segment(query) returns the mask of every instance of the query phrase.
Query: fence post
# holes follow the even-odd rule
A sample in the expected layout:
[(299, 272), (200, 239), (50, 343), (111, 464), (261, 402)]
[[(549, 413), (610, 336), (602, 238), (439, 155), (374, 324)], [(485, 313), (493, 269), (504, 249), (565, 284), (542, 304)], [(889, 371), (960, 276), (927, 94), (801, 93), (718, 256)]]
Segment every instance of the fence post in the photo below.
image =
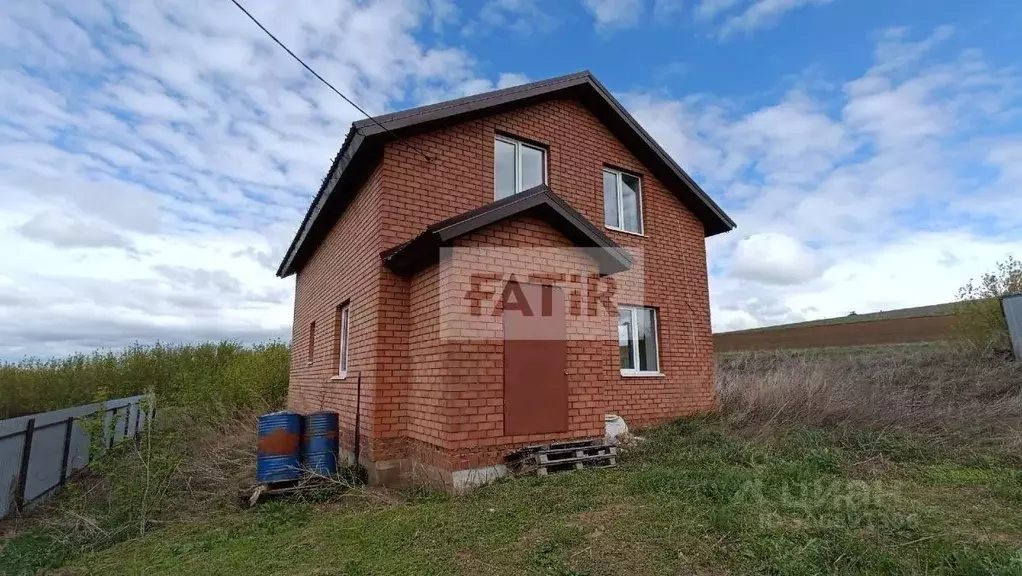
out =
[(19, 471), (18, 481), (14, 504), (19, 513), (24, 509), (30, 459), (34, 433), (35, 423), (35, 419), (31, 418), (27, 422), (23, 438), (24, 438)]
[(126, 407), (125, 421), (124, 430), (124, 435), (122, 439), (127, 439), (129, 435), (130, 417), (132, 404), (129, 403)]
[(136, 413), (136, 417), (133, 436), (136, 446), (140, 446), (141, 437), (140, 430), (142, 415), (142, 406), (141, 400), (137, 406)]
[(75, 417), (70, 417), (66, 420), (66, 424), (63, 448), (63, 458), (61, 466), (61, 475), (59, 483), (61, 485), (65, 484), (67, 479), (67, 470), (69, 466), (68, 461), (70, 454), (70, 446)]
[[(108, 443), (108, 451), (113, 448), (114, 444), (114, 440), (116, 431), (116, 426), (117, 408), (113, 408), (111, 414), (111, 423), (108, 429), (110, 435)], [(105, 412), (104, 414), (104, 420), (105, 422)], [(108, 428), (106, 427), (104, 422), (104, 428)], [(105, 429), (104, 433), (107, 431)]]

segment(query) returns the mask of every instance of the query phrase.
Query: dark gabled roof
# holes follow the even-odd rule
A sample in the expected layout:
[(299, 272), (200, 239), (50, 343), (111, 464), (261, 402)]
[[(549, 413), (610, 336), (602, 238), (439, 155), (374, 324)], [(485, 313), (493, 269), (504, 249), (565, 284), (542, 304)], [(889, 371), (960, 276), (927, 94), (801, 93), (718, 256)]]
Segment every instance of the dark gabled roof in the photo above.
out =
[(524, 214), (535, 215), (570, 239), (576, 246), (599, 249), (588, 253), (597, 261), (601, 274), (608, 275), (630, 269), (632, 265), (631, 256), (598, 228), (557, 195), (546, 185), (541, 185), (431, 225), (423, 232), (410, 241), (380, 253), (385, 264), (398, 275), (409, 276), (438, 261), (441, 246), (448, 246), (455, 239), (505, 219)]
[(404, 137), (560, 97), (575, 97), (588, 107), (614, 134), (703, 223), (706, 237), (734, 229), (735, 224), (723, 211), (673, 160), (589, 71), (578, 73), (375, 117), (353, 123), (320, 188), (280, 265), (276, 275), (284, 277), (296, 272), (319, 244), (350, 202), (364, 179), (372, 170), (381, 156), (384, 142), (389, 138)]

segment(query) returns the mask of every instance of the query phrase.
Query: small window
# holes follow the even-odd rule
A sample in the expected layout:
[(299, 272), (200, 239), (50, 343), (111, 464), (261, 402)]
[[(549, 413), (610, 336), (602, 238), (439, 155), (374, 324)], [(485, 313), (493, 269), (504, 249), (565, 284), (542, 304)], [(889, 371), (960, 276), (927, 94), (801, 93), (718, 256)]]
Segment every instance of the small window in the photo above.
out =
[(546, 161), (545, 150), (539, 147), (517, 141), (506, 137), (498, 136), (494, 143), (495, 196), (497, 200), (508, 197), (542, 184), (546, 183)]
[(641, 191), (641, 181), (638, 176), (606, 168), (603, 173), (603, 181), (605, 212), (605, 225), (609, 228), (639, 234), (643, 234)]
[(310, 322), (308, 339), (307, 362), (312, 365), (314, 359), (315, 341), (315, 331), (316, 325), (315, 321)]
[(619, 306), (619, 320), (618, 325), (621, 374), (628, 375), (659, 374), (657, 313), (655, 309), (646, 307)]
[(349, 320), (349, 305), (338, 306), (337, 312), (336, 329), (337, 337), (336, 341), (337, 345), (336, 352), (338, 359), (338, 376), (344, 379), (347, 375), (348, 361)]

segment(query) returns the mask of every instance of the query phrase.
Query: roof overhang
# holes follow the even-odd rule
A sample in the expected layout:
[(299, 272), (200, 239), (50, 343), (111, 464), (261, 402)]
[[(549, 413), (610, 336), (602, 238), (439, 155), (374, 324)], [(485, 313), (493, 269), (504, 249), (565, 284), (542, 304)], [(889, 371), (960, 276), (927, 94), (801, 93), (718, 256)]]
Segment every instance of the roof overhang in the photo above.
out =
[(608, 275), (631, 269), (632, 259), (629, 253), (621, 247), (544, 184), (523, 192), (434, 224), (410, 241), (385, 251), (381, 255), (384, 264), (399, 276), (409, 276), (439, 261), (441, 247), (449, 246), (456, 239), (506, 219), (521, 215), (534, 215), (564, 235), (579, 247), (596, 249), (586, 252), (596, 261), (601, 275)]
[(401, 138), (557, 98), (576, 98), (597, 116), (613, 133), (702, 223), (706, 237), (732, 230), (737, 225), (674, 161), (589, 71), (569, 75), (380, 116), (353, 123), (332, 165), (277, 271), (278, 276), (285, 277), (296, 272), (313, 252), (342, 213), (381, 157), (384, 143), (395, 136)]

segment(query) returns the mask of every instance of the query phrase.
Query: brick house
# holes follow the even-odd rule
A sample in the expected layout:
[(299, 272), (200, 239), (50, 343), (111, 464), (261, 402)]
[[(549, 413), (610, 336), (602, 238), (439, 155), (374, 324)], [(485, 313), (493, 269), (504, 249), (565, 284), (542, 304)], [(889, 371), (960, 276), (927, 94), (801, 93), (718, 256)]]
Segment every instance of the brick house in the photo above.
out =
[(734, 223), (656, 143), (588, 71), (386, 115), (354, 123), (279, 268), (278, 276), (297, 275), (288, 405), (296, 411), (335, 410), (340, 414), (342, 451), (354, 452), (356, 404), (360, 405), (360, 459), (374, 482), (395, 484), (420, 474), (459, 487), (502, 473), (502, 458), (519, 446), (560, 440), (601, 437), (606, 413), (621, 414), (633, 428), (715, 407), (713, 344), (710, 327), (705, 238), (734, 228)]

